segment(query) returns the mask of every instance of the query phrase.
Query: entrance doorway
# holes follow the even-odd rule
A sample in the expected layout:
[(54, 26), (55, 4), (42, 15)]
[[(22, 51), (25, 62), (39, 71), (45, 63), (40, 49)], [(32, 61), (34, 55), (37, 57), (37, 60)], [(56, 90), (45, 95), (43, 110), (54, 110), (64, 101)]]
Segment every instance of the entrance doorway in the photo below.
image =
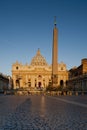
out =
[(64, 81), (62, 80), (60, 80), (60, 86), (64, 86)]
[(17, 78), (16, 83), (16, 87), (19, 88), (20, 88), (20, 82)]
[(41, 82), (38, 82), (38, 88), (41, 88)]

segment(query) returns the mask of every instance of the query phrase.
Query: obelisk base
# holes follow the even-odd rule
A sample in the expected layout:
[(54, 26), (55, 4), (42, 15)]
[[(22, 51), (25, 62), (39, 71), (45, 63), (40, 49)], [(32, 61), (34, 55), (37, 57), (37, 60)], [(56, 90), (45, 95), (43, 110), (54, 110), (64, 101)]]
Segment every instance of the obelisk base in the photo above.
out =
[(52, 75), (52, 85), (53, 87), (57, 87), (58, 85), (58, 76), (59, 75), (56, 74)]

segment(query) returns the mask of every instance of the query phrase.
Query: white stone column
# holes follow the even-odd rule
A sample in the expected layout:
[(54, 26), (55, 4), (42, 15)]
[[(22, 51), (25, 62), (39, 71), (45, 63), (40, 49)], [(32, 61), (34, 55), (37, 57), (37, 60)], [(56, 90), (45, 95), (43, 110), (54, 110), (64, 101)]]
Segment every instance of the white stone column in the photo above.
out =
[(26, 85), (24, 86), (28, 87), (28, 76), (26, 74)]
[(13, 76), (13, 86), (15, 90), (16, 88), (16, 76)]

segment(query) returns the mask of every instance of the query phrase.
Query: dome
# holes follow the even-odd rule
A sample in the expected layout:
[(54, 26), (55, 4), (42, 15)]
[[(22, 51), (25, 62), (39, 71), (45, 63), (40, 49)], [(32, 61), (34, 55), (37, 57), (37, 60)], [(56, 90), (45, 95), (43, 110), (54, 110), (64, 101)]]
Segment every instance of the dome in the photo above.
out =
[(36, 54), (33, 58), (31, 62), (31, 65), (36, 66), (43, 66), (47, 65), (47, 63), (45, 59), (41, 54), (39, 48)]

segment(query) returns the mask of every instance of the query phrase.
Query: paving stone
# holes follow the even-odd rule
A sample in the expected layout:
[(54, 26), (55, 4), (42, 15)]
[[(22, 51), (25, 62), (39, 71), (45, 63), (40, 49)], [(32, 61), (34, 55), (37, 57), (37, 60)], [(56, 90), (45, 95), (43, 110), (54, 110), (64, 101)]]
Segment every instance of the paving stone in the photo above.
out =
[[(76, 105), (61, 101), (56, 99), (55, 101), (54, 97), (40, 96), (0, 96), (0, 101), (2, 105), (0, 109), (0, 130), (87, 130), (87, 108), (85, 107), (78, 106), (78, 104)], [(86, 96), (81, 98), (82, 97), (76, 96), (77, 97), (70, 96), (70, 99), (69, 96), (65, 97), (68, 100), (85, 103), (86, 105), (86, 101), (87, 97)], [(60, 96), (62, 97), (63, 100), (64, 98), (64, 96)]]

